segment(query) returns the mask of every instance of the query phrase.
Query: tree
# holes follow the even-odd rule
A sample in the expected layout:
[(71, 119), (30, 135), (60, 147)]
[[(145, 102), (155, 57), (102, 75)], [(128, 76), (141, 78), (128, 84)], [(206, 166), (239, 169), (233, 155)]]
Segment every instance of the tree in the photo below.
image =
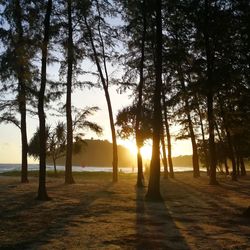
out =
[[(113, 182), (118, 182), (118, 159), (117, 146), (115, 126), (112, 107), (111, 100), (109, 92), (109, 86), (110, 84), (108, 72), (107, 65), (108, 56), (106, 52), (106, 46), (105, 42), (104, 37), (109, 39), (109, 46), (112, 47), (111, 35), (113, 31), (112, 30), (105, 21), (105, 19), (101, 15), (101, 7), (103, 12), (109, 11), (110, 14), (114, 10), (107, 10), (108, 6), (110, 7), (110, 4), (107, 0), (107, 3), (100, 5), (98, 0), (94, 1), (95, 5), (95, 11), (87, 16), (86, 9), (81, 13), (83, 16), (84, 25), (86, 28), (86, 34), (88, 38), (90, 43), (90, 47), (92, 52), (91, 59), (95, 62), (105, 96), (108, 108), (109, 115), (109, 119), (111, 131), (113, 148), (113, 163), (112, 161), (113, 169)], [(92, 19), (90, 18), (92, 13)], [(108, 34), (107, 32), (112, 32)]]
[(143, 28), (141, 42), (141, 57), (139, 70), (140, 78), (138, 88), (138, 97), (137, 108), (136, 117), (135, 132), (136, 136), (137, 152), (137, 163), (138, 167), (137, 184), (138, 187), (142, 187), (144, 186), (143, 181), (143, 171), (142, 158), (140, 150), (142, 146), (141, 130), (142, 110), (142, 95), (144, 79), (144, 73), (143, 75), (144, 67), (144, 59), (145, 61), (144, 54), (145, 47), (146, 31), (146, 4), (145, 0), (143, 0), (142, 4)]
[[(102, 128), (97, 124), (88, 120), (88, 116), (94, 115), (94, 112), (99, 111), (98, 107), (87, 107), (83, 109), (77, 109), (73, 107), (73, 113), (72, 128), (74, 141), (73, 139), (73, 152), (78, 153), (81, 145), (84, 140), (84, 131), (89, 130), (93, 131), (98, 135), (102, 133)], [(67, 149), (66, 140), (67, 135), (66, 132), (66, 125), (62, 122), (58, 122), (54, 129), (46, 125), (46, 133), (45, 137), (46, 143), (46, 155), (52, 159), (54, 166), (55, 174), (56, 172), (56, 160), (66, 155), (66, 147)], [(40, 152), (40, 139), (39, 137), (40, 131), (39, 127), (31, 139), (29, 143), (29, 155), (33, 156), (35, 159), (39, 158)]]
[(44, 104), (46, 84), (46, 74), (47, 64), (48, 46), (50, 34), (50, 19), (52, 11), (52, 0), (48, 0), (44, 22), (44, 36), (42, 44), (42, 52), (41, 75), (41, 82), (40, 89), (38, 95), (38, 105), (39, 127), (39, 143), (40, 147), (39, 154), (39, 183), (37, 200), (50, 200), (47, 194), (46, 185), (46, 137), (47, 139), (46, 132), (46, 125), (44, 108)]
[(168, 92), (168, 98), (170, 98), (172, 106), (174, 106), (176, 110), (175, 115), (180, 117), (180, 123), (184, 129), (185, 139), (190, 137), (193, 151), (192, 157), (193, 161), (193, 177), (200, 177), (198, 154), (196, 140), (193, 111), (194, 109), (193, 101), (196, 89), (193, 86), (194, 84), (190, 77), (193, 58), (191, 42), (192, 34), (192, 30), (190, 30), (190, 20), (186, 17), (185, 8), (186, 2), (174, 2), (168, 1), (163, 11), (164, 19), (163, 27), (167, 32), (164, 37), (164, 46), (168, 48), (164, 50), (163, 59), (164, 70), (166, 82), (164, 83), (171, 86), (171, 92), (178, 91), (170, 97)]
[[(46, 154), (47, 156), (52, 158), (53, 162), (55, 174), (57, 172), (56, 167), (56, 160), (61, 157), (65, 155), (66, 145), (66, 133), (65, 124), (61, 122), (59, 122), (54, 129), (51, 129), (51, 127), (46, 126), (46, 134), (45, 138), (46, 142)], [(39, 127), (30, 140), (29, 145), (29, 155), (33, 157), (35, 159), (39, 159), (40, 153), (40, 140), (39, 138), (40, 130)]]
[(170, 131), (168, 119), (169, 119), (168, 116), (166, 99), (164, 87), (163, 85), (162, 90), (162, 103), (163, 113), (163, 117), (162, 121), (166, 131), (167, 140), (168, 156), (169, 174), (170, 177), (173, 178), (174, 178), (174, 174), (172, 158), (172, 147)]
[(66, 152), (65, 173), (65, 183), (68, 184), (73, 184), (74, 180), (72, 174), (72, 162), (73, 140), (72, 120), (71, 107), (71, 98), (72, 86), (73, 64), (74, 59), (73, 40), (73, 34), (72, 13), (72, 2), (71, 0), (67, 0), (67, 4), (68, 22), (67, 26), (68, 28), (67, 54), (67, 83), (66, 104), (66, 108), (67, 130), (67, 147)]
[(154, 96), (153, 131), (153, 135), (152, 156), (150, 166), (150, 174), (149, 179), (148, 190), (146, 196), (147, 200), (158, 201), (162, 199), (160, 192), (160, 146), (161, 124), (161, 100), (162, 78), (162, 16), (161, 14), (162, 4), (161, 0), (156, 0), (155, 6), (156, 22), (155, 27), (156, 25), (156, 47), (155, 56), (156, 54), (155, 63), (155, 77), (156, 75), (155, 84)]
[[(29, 4), (25, 1), (14, 0), (12, 1), (2, 1), (1, 4), (2, 10), (1, 17), (4, 24), (0, 29), (0, 38), (3, 45), (3, 51), (1, 51), (1, 82), (2, 86), (1, 91), (7, 93), (7, 90), (11, 90), (10, 95), (16, 94), (15, 98), (12, 102), (12, 107), (16, 106), (17, 110), (20, 115), (20, 119), (14, 118), (13, 113), (9, 116), (5, 113), (4, 117), (5, 122), (13, 118), (15, 124), (18, 120), (20, 125), (22, 150), (21, 163), (21, 182), (24, 183), (28, 182), (28, 172), (27, 151), (28, 153), (26, 114), (27, 112), (27, 102), (29, 98), (31, 86), (34, 80), (34, 76), (36, 72), (36, 68), (32, 62), (36, 51), (34, 43), (33, 24), (32, 26), (33, 18), (31, 13), (35, 13), (35, 7)], [(9, 99), (8, 101), (3, 105), (10, 104)]]
[[(139, 141), (137, 141), (137, 161), (139, 161), (138, 171), (137, 176), (137, 187), (141, 187), (144, 186), (143, 180), (144, 182), (144, 180), (142, 168), (143, 164), (143, 160), (140, 152), (145, 140), (148, 139), (152, 138), (152, 121), (151, 114), (152, 112), (143, 105), (140, 109), (141, 114), (140, 123), (140, 132)], [(136, 131), (136, 125), (137, 121), (138, 103), (135, 104), (135, 105), (123, 108), (123, 109), (118, 112), (116, 120), (116, 124), (119, 128), (117, 134), (123, 139), (129, 139), (127, 138), (132, 137), (136, 138)]]

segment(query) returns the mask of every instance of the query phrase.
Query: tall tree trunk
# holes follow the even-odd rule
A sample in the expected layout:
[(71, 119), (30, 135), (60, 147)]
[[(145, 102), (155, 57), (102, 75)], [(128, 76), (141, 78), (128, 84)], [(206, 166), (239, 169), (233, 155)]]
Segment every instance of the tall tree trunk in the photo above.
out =
[[(93, 53), (94, 54), (94, 58), (100, 78), (105, 95), (108, 108), (110, 124), (111, 132), (112, 136), (113, 152), (113, 163), (112, 161), (113, 169), (113, 182), (117, 182), (118, 180), (118, 156), (117, 147), (116, 134), (114, 122), (113, 114), (110, 96), (109, 94), (108, 85), (109, 82), (108, 77), (106, 64), (105, 57), (104, 45), (102, 39), (102, 38), (99, 27), (99, 34), (101, 41), (103, 49), (102, 51), (104, 62), (104, 68), (106, 76), (106, 81), (105, 79), (103, 71), (101, 67), (100, 61), (95, 47), (94, 40), (92, 34), (92, 32), (87, 20), (86, 15), (84, 18), (85, 24), (87, 28)], [(98, 0), (97, 2), (96, 0), (97, 4), (98, 6)], [(99, 14), (100, 16), (100, 11)]]
[(225, 167), (226, 175), (229, 175), (229, 168), (227, 162), (227, 158), (226, 159), (225, 157), (224, 162)]
[[(112, 164), (113, 166), (113, 182), (117, 182), (118, 180), (118, 159), (117, 144), (115, 127), (114, 122), (112, 107), (109, 93), (108, 88), (103, 84), (104, 92), (105, 92), (106, 100), (108, 108), (110, 124), (111, 131), (112, 137), (112, 142), (113, 160)], [(103, 82), (104, 84), (105, 80), (103, 78), (104, 82)]]
[(68, 43), (67, 68), (68, 66), (67, 73), (67, 84), (66, 105), (66, 109), (67, 131), (67, 144), (66, 153), (65, 174), (65, 183), (67, 184), (71, 184), (75, 183), (72, 174), (72, 164), (73, 142), (73, 138), (72, 117), (71, 97), (72, 85), (73, 63), (74, 58), (73, 49), (73, 38), (72, 17), (72, 2), (71, 0), (67, 0), (68, 10), (67, 8), (68, 14)]
[(229, 151), (229, 158), (231, 159), (232, 165), (232, 179), (233, 181), (237, 181), (237, 173), (236, 158), (235, 151), (233, 145), (231, 134), (229, 128), (228, 120), (226, 118), (225, 112), (224, 110), (222, 101), (220, 97), (219, 98), (219, 102), (221, 114), (223, 122), (224, 128), (225, 128), (228, 145)]
[(214, 136), (214, 123), (213, 104), (213, 96), (211, 92), (210, 90), (207, 96), (207, 106), (208, 110), (207, 111), (208, 115), (209, 131), (209, 147), (210, 173), (210, 184), (213, 185), (217, 185), (218, 183), (216, 177), (216, 164), (217, 166), (216, 155), (215, 145)]
[(138, 187), (142, 187), (144, 186), (143, 181), (144, 177), (143, 176), (143, 170), (142, 159), (140, 149), (141, 148), (143, 143), (143, 139), (140, 130), (142, 115), (142, 94), (144, 82), (144, 77), (143, 73), (144, 67), (144, 50), (145, 46), (146, 26), (146, 19), (145, 4), (145, 0), (143, 0), (142, 6), (143, 22), (143, 27), (141, 43), (141, 57), (139, 70), (140, 78), (138, 89), (138, 97), (137, 108), (136, 117), (135, 132), (136, 136), (137, 152), (137, 166), (138, 170), (137, 177), (137, 185)]
[(197, 147), (196, 140), (193, 128), (193, 125), (191, 119), (190, 113), (187, 114), (188, 118), (188, 121), (190, 134), (192, 146), (193, 153), (192, 157), (193, 165), (193, 175), (195, 178), (200, 177), (199, 160), (198, 155), (198, 151)]
[(193, 155), (192, 153), (193, 171), (193, 175), (195, 178), (200, 177), (199, 161), (198, 156), (198, 152), (196, 140), (194, 132), (193, 125), (190, 113), (191, 113), (190, 108), (187, 97), (187, 92), (184, 79), (183, 71), (181, 67), (181, 65), (179, 65), (178, 72), (181, 84), (182, 90), (184, 94), (185, 108), (185, 113), (187, 117), (190, 136), (192, 147)]
[(22, 77), (19, 77), (19, 110), (21, 117), (21, 136), (22, 150), (21, 177), (21, 182), (23, 183), (27, 183), (28, 181), (28, 162), (27, 157), (28, 151), (27, 132), (26, 112), (26, 89), (24, 81), (22, 81)]
[(137, 165), (138, 169), (137, 178), (137, 187), (144, 187), (144, 182), (143, 167), (143, 163), (141, 153), (140, 151), (141, 149), (142, 148), (137, 146)]
[(162, 151), (163, 155), (162, 160), (164, 168), (164, 178), (167, 179), (168, 177), (168, 165), (166, 153), (166, 148), (165, 144), (164, 131), (163, 120), (162, 122), (162, 130), (161, 141)]
[(57, 176), (57, 169), (56, 164), (56, 160), (53, 156), (53, 164), (54, 168), (54, 172)]
[(154, 95), (154, 103), (153, 136), (152, 155), (150, 167), (150, 174), (149, 179), (148, 190), (146, 196), (148, 200), (160, 201), (162, 198), (160, 192), (160, 146), (161, 124), (161, 101), (162, 79), (162, 19), (161, 10), (162, 4), (161, 0), (156, 0), (155, 9), (156, 7), (156, 54), (155, 71), (156, 79)]
[(232, 141), (230, 132), (227, 126), (226, 127), (224, 122), (224, 124), (226, 132), (227, 140), (229, 148), (230, 157), (232, 164), (232, 180), (236, 181), (237, 180), (236, 167), (236, 163), (234, 151)]
[(243, 157), (240, 157), (240, 162), (241, 176), (246, 176), (246, 170), (244, 161)]
[[(221, 134), (219, 130), (218, 124), (215, 122), (215, 126), (217, 134), (218, 134), (219, 140), (222, 144), (223, 142), (223, 140)], [(226, 154), (224, 158), (223, 161), (224, 159), (225, 170), (227, 175), (229, 175), (229, 168), (227, 162), (227, 156)]]
[(207, 79), (208, 85), (207, 96), (207, 116), (209, 127), (208, 131), (209, 133), (209, 144), (210, 176), (210, 185), (217, 185), (218, 183), (216, 177), (216, 163), (217, 165), (216, 156), (215, 144), (214, 135), (214, 113), (213, 106), (214, 90), (213, 69), (214, 69), (213, 60), (214, 55), (211, 49), (210, 39), (209, 28), (210, 8), (210, 4), (209, 0), (205, 0), (205, 8), (204, 12), (205, 18), (205, 28), (204, 32), (205, 44), (206, 59), (207, 69)]
[(174, 178), (174, 174), (172, 158), (172, 149), (171, 138), (169, 126), (168, 120), (167, 109), (165, 93), (164, 88), (162, 88), (162, 92), (163, 108), (164, 121), (165, 125), (167, 139), (168, 157), (169, 172), (169, 176), (170, 178)]
[[(236, 157), (236, 176), (239, 176), (240, 174), (240, 159), (238, 155)], [(232, 180), (234, 180), (233, 178)]]
[(204, 127), (202, 119), (202, 115), (197, 95), (196, 96), (197, 106), (199, 117), (200, 125), (202, 136), (202, 141), (204, 153), (205, 159), (205, 164), (207, 172), (208, 177), (210, 174), (210, 170), (208, 156), (205, 137)]
[(47, 49), (49, 40), (50, 26), (50, 18), (52, 10), (52, 0), (48, 0), (46, 13), (44, 23), (44, 37), (42, 45), (42, 55), (41, 78), (41, 84), (38, 99), (38, 105), (39, 127), (39, 143), (40, 147), (39, 158), (39, 181), (38, 194), (37, 199), (40, 200), (48, 200), (49, 198), (47, 194), (46, 185), (46, 151), (47, 147), (46, 146), (47, 142), (46, 125), (44, 107), (44, 98), (46, 86), (46, 81), (47, 59)]
[(15, 0), (15, 8), (14, 10), (16, 19), (15, 19), (18, 36), (18, 48), (16, 48), (17, 66), (18, 88), (18, 96), (19, 108), (21, 124), (20, 129), (21, 127), (21, 143), (22, 147), (21, 172), (21, 182), (23, 183), (27, 183), (28, 181), (28, 163), (27, 159), (28, 147), (27, 139), (26, 106), (26, 85), (24, 77), (25, 73), (24, 72), (25, 70), (23, 66), (24, 46), (23, 36), (22, 15), (22, 11), (19, 0)]

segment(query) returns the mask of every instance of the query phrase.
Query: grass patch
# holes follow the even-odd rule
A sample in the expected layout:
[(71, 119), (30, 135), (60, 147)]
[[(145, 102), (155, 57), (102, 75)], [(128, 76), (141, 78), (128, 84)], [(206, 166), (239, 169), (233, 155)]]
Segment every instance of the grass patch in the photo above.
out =
[[(112, 178), (112, 173), (110, 172), (99, 171), (97, 172), (89, 172), (85, 171), (83, 172), (73, 172), (73, 177), (76, 178), (85, 178), (92, 179), (101, 178)], [(60, 178), (64, 178), (65, 172), (63, 171), (57, 171), (57, 173), (56, 173), (52, 170), (50, 170), (45, 173), (47, 173), (47, 177)], [(13, 170), (15, 171), (10, 171), (2, 173), (0, 173), (0, 176), (9, 176), (18, 177), (22, 174), (21, 173), (20, 171)], [(35, 171), (29, 171), (28, 173), (28, 177), (38, 177), (39, 175), (39, 171), (37, 170), (33, 170)], [(119, 173), (119, 176), (123, 176), (124, 175), (129, 176), (132, 174), (127, 174)]]

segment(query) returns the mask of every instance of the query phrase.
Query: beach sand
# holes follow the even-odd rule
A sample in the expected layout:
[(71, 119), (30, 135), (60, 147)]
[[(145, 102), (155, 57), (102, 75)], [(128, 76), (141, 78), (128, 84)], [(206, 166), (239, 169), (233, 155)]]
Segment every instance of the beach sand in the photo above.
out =
[(88, 178), (83, 175), (76, 177), (77, 184), (65, 186), (63, 178), (47, 178), (48, 193), (52, 200), (45, 202), (35, 201), (38, 185), (36, 177), (31, 177), (29, 184), (21, 184), (19, 177), (0, 176), (0, 249), (111, 249), (199, 249), (204, 250), (209, 249), (213, 250), (230, 249), (250, 249), (250, 219), (242, 216), (242, 212), (250, 205), (250, 176), (240, 178), (238, 182), (233, 182), (224, 176), (219, 177), (220, 186), (208, 186), (208, 179), (204, 172), (200, 179), (194, 179), (191, 173), (176, 173), (176, 179), (162, 180), (161, 191), (165, 202), (157, 203), (146, 202), (144, 199), (147, 188), (138, 190), (135, 187), (136, 175), (128, 174), (122, 174), (118, 183), (112, 184), (110, 175), (102, 178), (98, 174)]

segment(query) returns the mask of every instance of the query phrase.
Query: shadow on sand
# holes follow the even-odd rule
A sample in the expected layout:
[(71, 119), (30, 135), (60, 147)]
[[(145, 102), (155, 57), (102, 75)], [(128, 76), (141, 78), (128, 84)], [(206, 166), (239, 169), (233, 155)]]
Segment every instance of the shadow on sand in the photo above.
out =
[(154, 202), (145, 201), (145, 189), (137, 189), (136, 218), (137, 240), (137, 244), (136, 242), (137, 249), (179, 249), (186, 250), (190, 249), (187, 244), (184, 238), (181, 234), (177, 227), (168, 210), (164, 202)]

